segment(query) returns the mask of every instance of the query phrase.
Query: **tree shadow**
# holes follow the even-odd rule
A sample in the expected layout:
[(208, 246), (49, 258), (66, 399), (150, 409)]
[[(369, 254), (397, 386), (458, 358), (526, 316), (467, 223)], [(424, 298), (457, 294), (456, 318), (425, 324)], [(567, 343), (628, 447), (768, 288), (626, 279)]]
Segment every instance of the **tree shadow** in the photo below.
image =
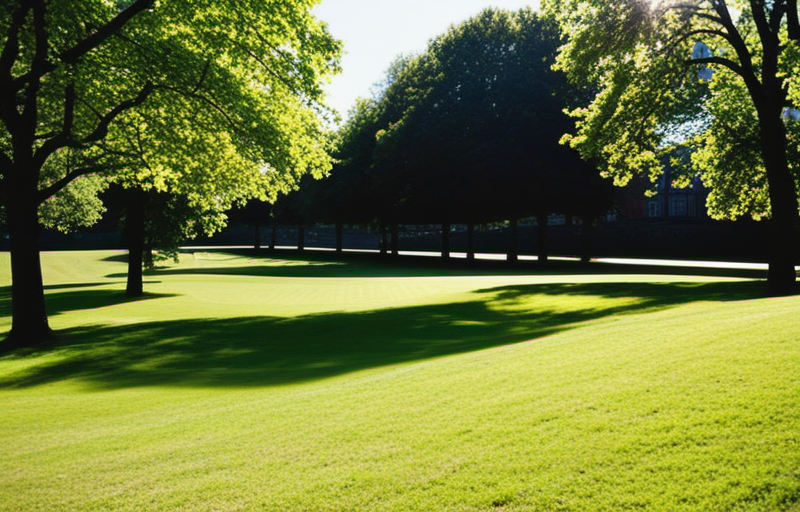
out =
[[(77, 378), (99, 389), (152, 385), (213, 387), (281, 385), (335, 376), (359, 370), (465, 352), (532, 340), (577, 326), (602, 316), (637, 313), (691, 302), (743, 300), (758, 297), (760, 288), (749, 282), (726, 282), (718, 283), (622, 283), (556, 284), (500, 287), (476, 292), (475, 301), (357, 312), (340, 312), (300, 316), (293, 318), (261, 317), (165, 321), (116, 326), (90, 326), (61, 332), (56, 345), (48, 348), (56, 358), (0, 378), (1, 387), (26, 387)], [(623, 303), (595, 301), (596, 307), (554, 307), (547, 301), (539, 307), (507, 308), (509, 302), (534, 299), (538, 296), (583, 296), (633, 299)], [(64, 304), (73, 299), (65, 295)]]
[[(477, 260), (410, 255), (391, 256), (368, 253), (299, 252), (295, 250), (279, 250), (264, 252), (255, 252), (251, 250), (227, 250), (219, 251), (213, 250), (184, 252), (184, 257), (192, 258), (196, 254), (214, 254), (213, 258), (201, 260), (205, 266), (192, 267), (164, 265), (145, 271), (145, 275), (175, 275), (186, 274), (209, 275), (234, 275), (258, 277), (338, 278), (343, 277), (427, 277), (493, 275), (532, 275), (617, 274), (661, 274), (719, 276), (750, 278), (763, 278), (764, 271), (647, 265), (611, 264), (588, 263), (576, 261), (550, 260), (545, 265), (535, 261)], [(126, 259), (126, 255), (107, 256), (104, 261), (122, 261)], [(104, 276), (108, 278), (123, 278), (128, 275), (124, 272), (118, 272)], [(239, 266), (229, 264), (234, 260), (241, 260), (245, 263)], [(214, 262), (226, 263), (215, 267)]]
[[(273, 259), (269, 256), (232, 253), (231, 259), (252, 260), (252, 264), (237, 266), (227, 265), (213, 266), (215, 261), (226, 261), (226, 259), (217, 257), (203, 261), (206, 266), (194, 267), (161, 267), (149, 270), (144, 273), (151, 276), (188, 274), (205, 275), (234, 275), (260, 277), (333, 278), (374, 277), (431, 277), (454, 276), (496, 275), (562, 274), (587, 273), (586, 265), (576, 262), (554, 262), (544, 266), (529, 262), (512, 263), (496, 260), (483, 260), (469, 261), (462, 259), (444, 259), (432, 257), (406, 256), (391, 257), (368, 254), (329, 255), (325, 254), (281, 254)], [(119, 272), (107, 275), (108, 278), (123, 278), (128, 274)], [(592, 273), (607, 273), (607, 268), (595, 267)]]
[[(743, 281), (741, 282), (677, 282), (671, 283), (631, 282), (564, 283), (546, 284), (517, 285), (477, 290), (477, 293), (495, 292), (497, 301), (520, 301), (530, 296), (539, 295), (564, 296), (592, 296), (610, 299), (637, 298), (636, 310), (660, 308), (692, 302), (707, 301), (715, 301), (719, 302), (747, 300), (763, 297), (763, 283), (756, 281)], [(611, 307), (607, 312), (613, 312)]]
[[(176, 294), (164, 294), (146, 293), (139, 297), (128, 297), (123, 290), (98, 289), (94, 290), (82, 290), (60, 291), (47, 293), (45, 297), (47, 311), (49, 315), (56, 315), (70, 311), (100, 308), (125, 303), (165, 297), (172, 297)], [(11, 305), (11, 294), (10, 287), (5, 287), (0, 290), (0, 316), (10, 316), (12, 312)], [(48, 290), (70, 289), (97, 286), (106, 286), (110, 283), (69, 284), (44, 286)]]

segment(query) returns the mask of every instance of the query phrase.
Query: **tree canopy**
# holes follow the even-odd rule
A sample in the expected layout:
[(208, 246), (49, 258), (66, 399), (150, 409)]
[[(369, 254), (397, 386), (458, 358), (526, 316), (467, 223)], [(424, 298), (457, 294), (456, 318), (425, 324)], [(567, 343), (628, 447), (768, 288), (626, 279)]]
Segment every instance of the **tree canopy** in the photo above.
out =
[(340, 45), (310, 13), (314, 0), (59, 0), (19, 0), (6, 2), (0, 11), (0, 32), (6, 35), (0, 52), (0, 175), (12, 249), (13, 336), (19, 344), (34, 343), (49, 333), (44, 303), (36, 237), (37, 209), (47, 199), (71, 189), (73, 197), (86, 197), (93, 190), (74, 190), (90, 176), (178, 194), (202, 209), (221, 211), (249, 197), (273, 198), (278, 191), (290, 190), (305, 173), (323, 174), (330, 166), (325, 132), (320, 117), (328, 114), (322, 102), (321, 81), (337, 70)]
[(663, 162), (679, 146), (685, 146), (692, 154), (683, 178), (686, 183), (697, 174), (711, 190), (707, 204), (711, 217), (733, 219), (744, 215), (770, 219), (771, 239), (769, 286), (772, 294), (792, 293), (796, 287), (794, 267), (798, 257), (798, 144), (800, 140), (798, 77), (800, 33), (796, 0), (751, 1), (701, 0), (553, 0), (544, 5), (560, 22), (562, 33), (569, 38), (560, 51), (557, 66), (594, 95), (590, 102), (573, 110), (578, 129), (565, 139), (586, 157), (599, 160), (603, 173), (623, 185), (637, 172), (655, 178), (662, 172)]
[[(572, 122), (562, 111), (565, 104), (557, 94), (567, 83), (551, 69), (560, 41), (556, 25), (527, 9), (516, 12), (488, 9), (432, 40), (424, 53), (400, 57), (389, 69), (374, 99), (361, 101), (339, 133), (337, 155), (339, 159), (326, 183), (347, 185), (340, 197), (352, 197), (346, 189), (360, 197), (344, 203), (384, 223), (464, 223), (498, 221), (540, 213), (573, 213), (574, 190), (597, 173), (572, 150), (559, 145), (559, 137), (572, 126)], [(598, 211), (608, 207), (608, 201)]]

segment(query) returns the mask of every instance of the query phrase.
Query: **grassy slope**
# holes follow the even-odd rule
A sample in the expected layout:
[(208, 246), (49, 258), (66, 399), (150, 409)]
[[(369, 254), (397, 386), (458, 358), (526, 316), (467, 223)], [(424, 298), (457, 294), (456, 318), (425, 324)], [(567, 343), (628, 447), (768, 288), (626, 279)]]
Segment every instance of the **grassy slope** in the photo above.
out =
[[(637, 276), (481, 275), (369, 264), (262, 260), (210, 253), (188, 256), (181, 264), (147, 276), (148, 299), (127, 302), (122, 295), (124, 266), (113, 253), (46, 253), (44, 259), (52, 326), (65, 330), (57, 346), (49, 351), (0, 357), (0, 510), (308, 510), (765, 511), (796, 511), (800, 493), (800, 298), (760, 299), (754, 283), (730, 281)], [(7, 290), (1, 304), (0, 330), (9, 326)], [(7, 275), (7, 260), (0, 258), (0, 275)]]

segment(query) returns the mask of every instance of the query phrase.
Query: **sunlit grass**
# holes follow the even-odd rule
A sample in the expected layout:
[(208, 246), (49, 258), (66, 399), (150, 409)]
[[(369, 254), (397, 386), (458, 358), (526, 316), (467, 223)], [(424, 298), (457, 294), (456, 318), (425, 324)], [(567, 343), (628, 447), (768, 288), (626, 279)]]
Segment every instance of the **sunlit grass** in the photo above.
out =
[(146, 276), (148, 297), (134, 302), (124, 298), (124, 264), (112, 253), (45, 253), (51, 323), (62, 335), (51, 350), (0, 357), (0, 437), (0, 511), (79, 510), (471, 511), (486, 510), (567, 511), (795, 511), (800, 495), (800, 298), (759, 299), (759, 284), (730, 280), (657, 276), (505, 275), (501, 272), (450, 271), (375, 263), (255, 259), (236, 255), (198, 254)]

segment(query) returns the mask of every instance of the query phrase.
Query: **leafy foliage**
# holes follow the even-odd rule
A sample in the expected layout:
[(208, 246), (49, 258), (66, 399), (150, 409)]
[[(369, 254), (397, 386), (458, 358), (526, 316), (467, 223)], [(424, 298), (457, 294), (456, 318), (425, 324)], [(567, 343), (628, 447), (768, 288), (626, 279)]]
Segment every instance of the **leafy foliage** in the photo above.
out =
[[(783, 111), (800, 106), (792, 96), (780, 93), (782, 81), (794, 91), (794, 44), (797, 9), (795, 2), (658, 1), (628, 0), (609, 2), (573, 0), (552, 2), (546, 5), (558, 18), (569, 41), (562, 47), (557, 65), (574, 80), (597, 91), (590, 103), (571, 111), (577, 119), (577, 131), (564, 139), (586, 156), (600, 160), (604, 174), (613, 177), (620, 186), (638, 172), (655, 179), (662, 171), (663, 158), (681, 144), (692, 149), (692, 169), (712, 190), (707, 204), (712, 217), (733, 219), (746, 215), (761, 219), (770, 214), (769, 184), (762, 153), (762, 124), (769, 115), (777, 119)], [(785, 123), (785, 137), (792, 154), (796, 156), (800, 133), (798, 123)], [(789, 158), (789, 171), (795, 181), (798, 171), (798, 158)]]
[[(33, 235), (37, 205), (62, 192), (66, 198), (52, 201), (43, 213), (51, 224), (67, 203), (82, 205), (72, 213), (98, 208), (91, 196), (102, 186), (99, 180), (77, 184), (87, 176), (180, 195), (195, 209), (220, 212), (251, 197), (274, 199), (276, 193), (294, 188), (303, 174), (323, 175), (330, 168), (326, 133), (320, 117), (329, 114), (322, 102), (321, 82), (338, 68), (340, 45), (310, 13), (314, 0), (117, 0), (65, 0), (57, 2), (18, 0), (5, 3), (0, 12), (0, 32), (6, 35), (0, 54), (0, 170), (14, 253), (28, 260), (38, 252)], [(30, 304), (14, 309), (35, 311), (31, 317), (45, 318), (37, 267), (14, 273), (18, 288), (34, 289)]]
[[(577, 205), (575, 191), (591, 181), (590, 188), (602, 196), (603, 186), (593, 179), (594, 171), (573, 152), (558, 145), (559, 136), (573, 124), (562, 112), (565, 81), (551, 70), (560, 41), (555, 24), (526, 9), (515, 13), (489, 9), (431, 41), (424, 54), (399, 57), (390, 67), (377, 89), (378, 97), (359, 103), (338, 135), (338, 161), (328, 182), (336, 188), (338, 197), (349, 198), (338, 209), (352, 209), (344, 218), (379, 219), (384, 223), (407, 222), (431, 223), (480, 222), (509, 219), (542, 211), (573, 213), (587, 204)], [(607, 199), (597, 212), (609, 206)]]

